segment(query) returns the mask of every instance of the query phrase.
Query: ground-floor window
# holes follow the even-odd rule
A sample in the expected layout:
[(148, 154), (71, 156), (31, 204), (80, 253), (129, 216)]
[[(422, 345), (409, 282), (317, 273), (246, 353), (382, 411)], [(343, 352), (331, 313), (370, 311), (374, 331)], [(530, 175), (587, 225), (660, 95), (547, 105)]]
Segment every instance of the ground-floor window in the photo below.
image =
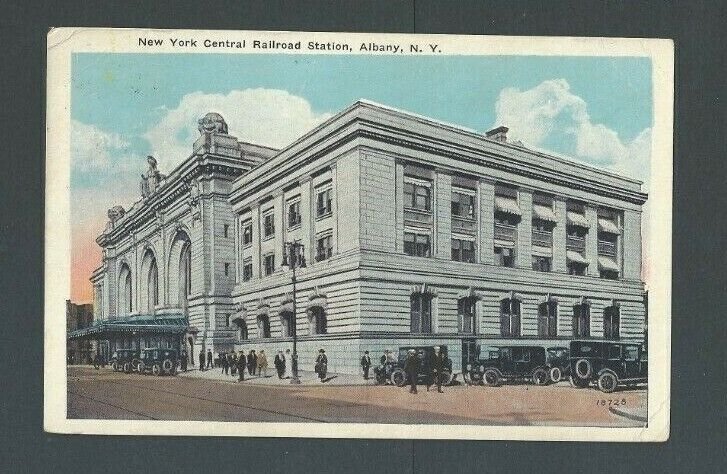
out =
[(604, 339), (618, 339), (620, 336), (620, 312), (618, 306), (610, 306), (604, 309)]
[(310, 312), (310, 318), (311, 330), (312, 334), (327, 334), (327, 316), (325, 311), (322, 307), (316, 306), (309, 310)]
[(590, 337), (590, 307), (586, 304), (578, 304), (573, 307), (573, 319), (572, 323), (573, 329), (573, 337)]
[(413, 293), (410, 298), (410, 328), (412, 333), (432, 333), (432, 297), (430, 294), (422, 293)]
[(293, 313), (290, 311), (285, 311), (280, 314), (282, 330), (282, 337), (293, 337)]
[(262, 314), (257, 317), (258, 336), (261, 338), (270, 338), (270, 323), (269, 318), (267, 314)]
[(244, 319), (240, 318), (240, 319), (235, 320), (235, 322), (238, 328), (237, 333), (238, 331), (238, 339), (241, 340), (246, 340), (249, 338), (247, 325)]
[(476, 298), (472, 297), (466, 297), (458, 299), (458, 308), (459, 330), (460, 333), (469, 334), (474, 334), (476, 331), (476, 320), (475, 316)]
[(557, 304), (554, 300), (553, 301), (545, 302), (539, 305), (538, 320), (538, 335), (541, 337), (557, 337)]
[(506, 337), (517, 337), (521, 335), (520, 301), (514, 298), (509, 298), (501, 300), (500, 311), (501, 309), (501, 336)]

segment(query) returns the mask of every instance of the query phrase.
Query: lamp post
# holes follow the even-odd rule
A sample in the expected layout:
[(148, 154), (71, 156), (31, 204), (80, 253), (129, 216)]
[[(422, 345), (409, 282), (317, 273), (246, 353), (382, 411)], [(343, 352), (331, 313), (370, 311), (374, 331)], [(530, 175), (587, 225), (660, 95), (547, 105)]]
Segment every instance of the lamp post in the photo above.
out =
[(290, 242), (284, 243), (283, 252), (283, 260), (282, 265), (291, 267), (292, 273), (292, 301), (293, 305), (292, 309), (293, 315), (291, 323), (293, 331), (293, 351), (291, 365), (292, 371), (291, 384), (301, 384), (298, 374), (297, 334), (297, 321), (296, 298), (296, 267), (305, 268), (306, 264), (304, 254), (304, 245), (298, 240)]

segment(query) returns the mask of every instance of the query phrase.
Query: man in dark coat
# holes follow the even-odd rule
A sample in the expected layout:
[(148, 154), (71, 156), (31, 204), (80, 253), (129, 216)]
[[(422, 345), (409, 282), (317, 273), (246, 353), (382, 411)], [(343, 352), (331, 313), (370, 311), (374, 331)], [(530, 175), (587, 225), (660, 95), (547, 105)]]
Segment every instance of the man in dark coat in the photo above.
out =
[(279, 379), (282, 379), (285, 371), (285, 366), (286, 364), (284, 355), (282, 350), (279, 350), (275, 357), (274, 362), (275, 367), (278, 374)]
[(248, 353), (247, 362), (249, 375), (255, 375), (255, 371), (257, 364), (257, 358), (255, 354), (255, 350), (253, 349)]
[(187, 370), (187, 366), (188, 362), (187, 357), (188, 357), (186, 352), (182, 352), (180, 355), (180, 360), (181, 370), (184, 372), (188, 371)]
[(417, 379), (419, 371), (419, 367), (420, 363), (415, 350), (411, 349), (408, 352), (407, 358), (405, 362), (404, 370), (410, 383), (410, 393), (417, 394)]
[(211, 349), (208, 349), (207, 354), (207, 368), (213, 368), (213, 357)]
[(369, 380), (369, 370), (371, 366), (371, 360), (368, 351), (365, 351), (360, 363), (363, 371), (363, 375), (365, 380)]
[(315, 371), (318, 375), (322, 383), (324, 382), (326, 377), (327, 371), (327, 357), (325, 354), (325, 350), (321, 348), (317, 357), (315, 367)]
[(220, 361), (222, 368), (222, 373), (226, 375), (229, 375), (229, 361), (227, 355), (224, 353), (220, 353)]
[(239, 379), (237, 380), (240, 382), (244, 381), (244, 375), (246, 363), (246, 357), (243, 351), (240, 351), (239, 355), (236, 362)]
[[(441, 386), (442, 382), (442, 374), (445, 368), (445, 360), (443, 355), (439, 346), (434, 346), (434, 353), (431, 362), (431, 370), (433, 381), (437, 386), (438, 393), (443, 393)], [(431, 384), (431, 381), (427, 383)], [(427, 389), (429, 389), (429, 384)]]
[(204, 350), (200, 350), (199, 357), (199, 370), (201, 371), (205, 370), (205, 355)]

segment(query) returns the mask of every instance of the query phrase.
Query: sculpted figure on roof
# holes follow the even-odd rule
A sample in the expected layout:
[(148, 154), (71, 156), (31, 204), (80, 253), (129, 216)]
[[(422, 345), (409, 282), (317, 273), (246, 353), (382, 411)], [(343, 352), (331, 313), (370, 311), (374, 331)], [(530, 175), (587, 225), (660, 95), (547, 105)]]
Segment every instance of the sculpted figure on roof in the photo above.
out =
[(207, 113), (203, 118), (198, 120), (198, 129), (200, 134), (209, 133), (228, 134), (228, 127), (225, 121), (221, 115), (214, 112)]

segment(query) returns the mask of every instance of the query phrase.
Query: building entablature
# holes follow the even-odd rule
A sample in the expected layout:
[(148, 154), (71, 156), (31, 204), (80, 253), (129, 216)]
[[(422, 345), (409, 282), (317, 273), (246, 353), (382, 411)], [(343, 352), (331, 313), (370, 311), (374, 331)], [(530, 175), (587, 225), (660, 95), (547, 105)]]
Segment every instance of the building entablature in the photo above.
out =
[(384, 145), (416, 155), (418, 162), (420, 154), (432, 155), (432, 166), (448, 166), (453, 170), (460, 170), (467, 164), (473, 174), (491, 177), (493, 171), (582, 191), (640, 205), (645, 202), (647, 195), (641, 191), (641, 182), (570, 160), (528, 149), (522, 146), (488, 138), (483, 134), (371, 103), (359, 101), (310, 132), (255, 169), (235, 181), (231, 197), (233, 205), (273, 186), (296, 179), (297, 171), (331, 154), (338, 148), (367, 144), (375, 149)]

